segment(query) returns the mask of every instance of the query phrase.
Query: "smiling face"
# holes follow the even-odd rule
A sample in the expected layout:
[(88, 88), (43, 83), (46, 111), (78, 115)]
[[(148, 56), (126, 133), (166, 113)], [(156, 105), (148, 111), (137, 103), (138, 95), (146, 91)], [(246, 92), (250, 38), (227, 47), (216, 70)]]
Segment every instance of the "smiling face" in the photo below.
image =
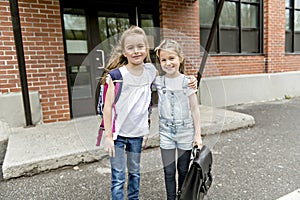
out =
[(147, 55), (147, 49), (146, 45), (144, 41), (144, 35), (134, 34), (133, 35), (129, 35), (125, 38), (123, 51), (123, 55), (127, 58), (128, 62), (129, 65), (134, 66), (143, 64), (143, 62)]
[(172, 78), (176, 77), (180, 74), (179, 69), (180, 65), (183, 60), (181, 57), (179, 57), (177, 53), (173, 51), (167, 50), (160, 50), (159, 55), (159, 59), (162, 70), (166, 73), (166, 77)]

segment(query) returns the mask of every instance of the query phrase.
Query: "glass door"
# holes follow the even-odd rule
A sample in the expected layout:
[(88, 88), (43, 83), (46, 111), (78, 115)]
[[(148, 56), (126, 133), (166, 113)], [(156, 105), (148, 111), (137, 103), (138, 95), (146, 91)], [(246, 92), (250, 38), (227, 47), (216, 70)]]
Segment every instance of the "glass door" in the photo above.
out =
[[(126, 4), (122, 1), (118, 2), (114, 2), (115, 6), (107, 5), (103, 1), (102, 6), (85, 5), (83, 1), (76, 1), (76, 3), (69, 5), (70, 2), (62, 2), (63, 12), (63, 19), (66, 54), (67, 71), (70, 95), (71, 108), (73, 117), (77, 117), (91, 115), (95, 115), (95, 92), (97, 83), (102, 74), (112, 48), (115, 45), (123, 31), (133, 25), (138, 25), (141, 27), (153, 27), (157, 26), (158, 20), (158, 16), (154, 12), (153, 6), (157, 8), (156, 12), (158, 13), (158, 1), (143, 1), (152, 6), (141, 5), (137, 5), (136, 1)], [(149, 41), (154, 48), (154, 40), (149, 35)]]

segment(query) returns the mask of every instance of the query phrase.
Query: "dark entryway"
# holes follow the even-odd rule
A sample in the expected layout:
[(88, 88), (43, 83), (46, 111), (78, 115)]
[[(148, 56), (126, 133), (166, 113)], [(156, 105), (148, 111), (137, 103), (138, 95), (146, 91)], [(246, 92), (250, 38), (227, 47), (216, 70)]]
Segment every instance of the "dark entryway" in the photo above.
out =
[[(95, 114), (95, 108), (94, 95), (97, 82), (103, 71), (103, 68), (112, 47), (118, 39), (118, 35), (128, 28), (132, 25), (137, 25), (143, 28), (150, 27), (159, 27), (159, 13), (158, 0), (132, 0), (126, 1), (120, 0), (100, 1), (102, 0), (86, 1), (79, 0), (75, 1), (61, 0), (61, 5), (63, 16), (63, 23), (66, 52), (66, 58), (67, 72), (69, 84), (70, 98), (73, 117), (91, 115)], [(158, 41), (152, 41), (155, 43)]]

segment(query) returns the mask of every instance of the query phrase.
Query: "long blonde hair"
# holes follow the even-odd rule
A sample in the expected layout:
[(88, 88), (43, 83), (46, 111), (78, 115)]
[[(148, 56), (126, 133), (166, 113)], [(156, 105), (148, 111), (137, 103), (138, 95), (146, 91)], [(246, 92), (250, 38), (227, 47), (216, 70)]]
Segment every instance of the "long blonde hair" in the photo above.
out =
[(151, 62), (149, 50), (149, 46), (146, 35), (143, 29), (137, 26), (131, 26), (130, 28), (123, 32), (123, 33), (118, 43), (114, 48), (112, 51), (111, 55), (105, 70), (101, 79), (101, 83), (104, 84), (105, 84), (107, 74), (112, 70), (120, 67), (129, 63), (127, 59), (123, 54), (125, 47), (125, 39), (129, 36), (134, 34), (141, 35), (142, 35), (144, 39), (143, 39), (146, 46), (147, 55), (145, 59), (144, 58), (144, 63), (149, 63)]
[(158, 64), (159, 62), (159, 58), (160, 52), (161, 50), (166, 51), (172, 51), (176, 53), (182, 60), (182, 62), (180, 64), (179, 69), (180, 73), (184, 73), (184, 61), (185, 59), (184, 54), (182, 48), (178, 42), (174, 40), (170, 39), (166, 39), (162, 41), (161, 42), (157, 47), (156, 47), (154, 51), (156, 52), (157, 60)]

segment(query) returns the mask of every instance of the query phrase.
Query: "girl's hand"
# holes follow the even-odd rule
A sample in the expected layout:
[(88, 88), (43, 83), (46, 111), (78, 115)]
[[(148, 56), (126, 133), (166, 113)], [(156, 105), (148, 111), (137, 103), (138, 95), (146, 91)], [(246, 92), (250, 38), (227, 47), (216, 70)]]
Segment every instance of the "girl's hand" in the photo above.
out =
[(194, 139), (193, 146), (197, 145), (199, 149), (201, 149), (203, 145), (202, 139), (200, 134), (198, 135), (197, 133), (194, 137)]
[(107, 153), (108, 151), (109, 157), (115, 157), (115, 153), (114, 142), (112, 138), (113, 137), (107, 137), (105, 138), (104, 149)]
[(197, 90), (197, 80), (195, 76), (187, 76), (189, 77), (189, 81), (188, 86), (192, 88), (193, 89)]

